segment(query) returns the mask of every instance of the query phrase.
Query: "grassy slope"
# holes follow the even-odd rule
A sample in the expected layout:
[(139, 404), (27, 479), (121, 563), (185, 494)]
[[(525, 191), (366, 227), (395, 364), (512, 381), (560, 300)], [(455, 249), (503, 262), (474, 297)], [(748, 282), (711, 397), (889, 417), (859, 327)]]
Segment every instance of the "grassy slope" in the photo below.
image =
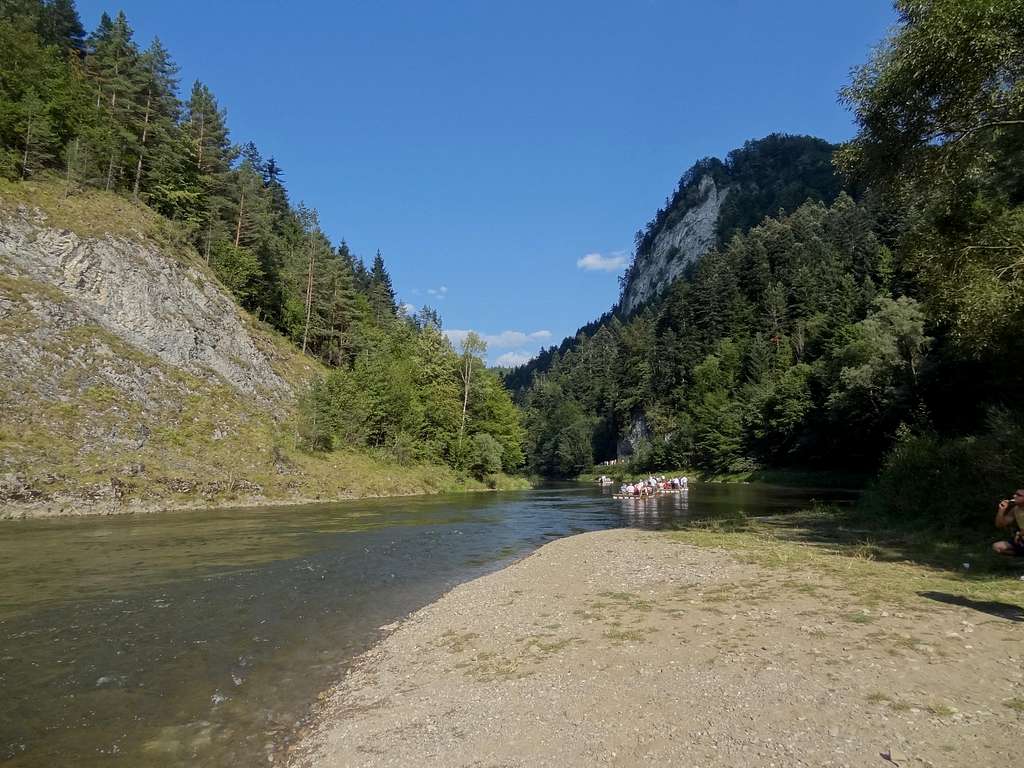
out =
[[(25, 278), (0, 275), (0, 297), (14, 302), (17, 310), (0, 320), (0, 339), (36, 335), (39, 349), (53, 364), (47, 369), (59, 373), (59, 398), (44, 397), (32, 379), (9, 380), (9, 400), (0, 396), (0, 475), (18, 476), (20, 501), (75, 499), (54, 503), (68, 512), (128, 503), (164, 506), (402, 494), (481, 488), (482, 484), (459, 478), (447, 467), (424, 466), (404, 467), (358, 452), (309, 455), (297, 447), (295, 400), (286, 397), (271, 408), (259, 405), (230, 386), (198, 378), (146, 354), (94, 324), (80, 324), (70, 328), (47, 327), (28, 307), (68, 301), (57, 288)], [(165, 254), (197, 269), (209, 281), (216, 278), (169, 221), (120, 197), (94, 191), (65, 198), (59, 182), (11, 183), (0, 180), (0, 208), (11, 210), (22, 204), (45, 211), (48, 224), (89, 238), (112, 234), (158, 245)], [(276, 332), (239, 310), (259, 349), (268, 357), (274, 370), (298, 393), (323, 369)], [(111, 381), (146, 380), (148, 393), (157, 406), (146, 410)], [(499, 478), (499, 487), (523, 487), (516, 479)], [(141, 448), (137, 437), (142, 426), (148, 433)]]

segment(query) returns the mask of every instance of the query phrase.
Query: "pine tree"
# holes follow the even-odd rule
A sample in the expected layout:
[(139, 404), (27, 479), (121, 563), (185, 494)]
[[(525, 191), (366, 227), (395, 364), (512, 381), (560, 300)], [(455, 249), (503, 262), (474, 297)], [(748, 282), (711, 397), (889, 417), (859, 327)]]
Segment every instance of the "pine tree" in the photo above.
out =
[(16, 124), (22, 139), (23, 149), (21, 155), (21, 178), (25, 179), (42, 168), (56, 157), (56, 141), (50, 116), (46, 105), (34, 89), (30, 89), (18, 105), (19, 116)]
[(172, 141), (177, 130), (177, 124), (181, 110), (181, 105), (177, 97), (178, 82), (177, 78), (178, 68), (171, 59), (170, 54), (157, 37), (140, 58), (140, 96), (143, 100), (143, 113), (141, 127), (138, 131), (138, 152), (132, 194), (134, 200), (138, 201), (143, 179), (146, 157), (156, 152), (173, 150)]
[(107, 158), (104, 189), (111, 190), (123, 172), (126, 159), (135, 148), (136, 138), (133, 113), (139, 93), (140, 75), (138, 50), (133, 40), (133, 33), (122, 11), (113, 21), (104, 13), (97, 29), (88, 40), (87, 68), (96, 86), (96, 108), (106, 125), (95, 137), (104, 144), (93, 149)]
[(202, 191), (201, 230), (197, 233), (199, 247), (209, 260), (212, 247), (217, 240), (226, 239), (230, 236), (224, 217), (232, 206), (228, 189), (230, 166), (238, 152), (230, 143), (225, 115), (208, 87), (196, 80), (187, 104), (185, 130), (191, 144), (191, 161), (197, 185)]
[(39, 22), (40, 36), (47, 45), (55, 45), (64, 50), (69, 50), (79, 55), (85, 48), (85, 32), (73, 0), (48, 0), (43, 6)]
[(370, 274), (369, 298), (375, 321), (380, 324), (394, 317), (397, 313), (397, 307), (391, 279), (385, 267), (383, 258), (379, 250), (377, 251)]

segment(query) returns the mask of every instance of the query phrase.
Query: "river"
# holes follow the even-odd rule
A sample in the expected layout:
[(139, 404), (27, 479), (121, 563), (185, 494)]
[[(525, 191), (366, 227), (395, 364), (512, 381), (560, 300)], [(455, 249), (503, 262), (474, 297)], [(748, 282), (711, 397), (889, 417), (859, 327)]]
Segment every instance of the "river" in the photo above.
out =
[(815, 499), (845, 502), (849, 493), (760, 486), (695, 484), (687, 494), (643, 502), (612, 500), (609, 491), (577, 484), (523, 492), (369, 500), (320, 505), (186, 512), (137, 516), (3, 522), (0, 532), (0, 764), (19, 768), (121, 766), (136, 768), (258, 765), (278, 761), (317, 695), (340, 677), (347, 662), (374, 642), (382, 627), (437, 598), (455, 585), (508, 564), (553, 539), (585, 531), (626, 526), (654, 528), (685, 526), (690, 520), (743, 512), (753, 515), (794, 510)]

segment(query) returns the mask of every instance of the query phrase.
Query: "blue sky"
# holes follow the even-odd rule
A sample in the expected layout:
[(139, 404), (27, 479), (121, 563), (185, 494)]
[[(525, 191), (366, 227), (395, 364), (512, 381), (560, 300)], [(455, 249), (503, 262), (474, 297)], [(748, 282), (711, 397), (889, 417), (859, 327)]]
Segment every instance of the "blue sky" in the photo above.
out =
[(366, 0), (359, 2), (214, 1), (78, 0), (85, 28), (93, 29), (101, 11), (125, 10), (142, 46), (158, 34), (180, 65), (184, 91), (197, 77), (208, 84), (226, 109), (235, 142), (253, 141), (284, 168), (291, 197), (318, 208), (326, 232), (368, 260), (381, 249), (402, 302), (435, 306), (451, 331), (478, 330), (489, 342), (491, 362), (510, 362), (562, 339), (615, 303), (619, 269), (584, 269), (579, 263), (612, 267), (628, 255), (634, 233), (650, 219), (691, 163), (775, 131), (816, 135), (838, 142), (854, 132), (849, 115), (836, 101), (836, 92), (895, 21), (889, 0), (811, 0), (690, 2), (661, 0), (610, 1)]

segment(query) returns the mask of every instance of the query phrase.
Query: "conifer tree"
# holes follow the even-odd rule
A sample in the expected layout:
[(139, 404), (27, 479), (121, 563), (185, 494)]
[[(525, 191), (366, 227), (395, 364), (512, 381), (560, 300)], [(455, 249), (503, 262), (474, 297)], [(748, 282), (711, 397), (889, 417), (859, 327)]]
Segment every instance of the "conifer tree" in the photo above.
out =
[(139, 52), (133, 40), (133, 33), (124, 13), (120, 12), (114, 20), (104, 13), (97, 29), (89, 39), (89, 51), (86, 61), (90, 74), (96, 85), (96, 108), (106, 126), (96, 137), (105, 144), (94, 148), (107, 159), (104, 188), (108, 190), (112, 189), (124, 168), (125, 161), (135, 145), (136, 135), (133, 130), (134, 110), (140, 88)]
[(85, 50), (85, 32), (73, 0), (49, 0), (43, 4), (39, 25), (40, 35), (46, 44), (59, 46), (62, 50), (72, 51), (77, 54)]
[(229, 139), (225, 113), (218, 105), (210, 89), (196, 80), (187, 104), (185, 129), (191, 143), (191, 163), (196, 183), (202, 194), (202, 205), (200, 230), (197, 234), (199, 247), (208, 260), (215, 242), (230, 237), (223, 217), (231, 204), (228, 189), (228, 178), (232, 163), (237, 154)]
[(181, 107), (177, 94), (178, 82), (177, 78), (178, 68), (171, 59), (170, 54), (157, 37), (139, 59), (139, 82), (143, 111), (141, 127), (138, 131), (138, 153), (132, 192), (133, 199), (138, 201), (143, 179), (146, 157), (160, 151), (168, 151), (177, 128)]
[(375, 321), (379, 324), (394, 317), (398, 311), (391, 279), (385, 267), (382, 255), (378, 249), (375, 256), (372, 268), (370, 273), (369, 298)]
[(46, 105), (33, 88), (29, 89), (18, 105), (18, 116), (16, 128), (22, 137), (23, 150), (21, 154), (21, 178), (26, 179), (56, 157), (56, 140), (54, 135), (52, 122)]

